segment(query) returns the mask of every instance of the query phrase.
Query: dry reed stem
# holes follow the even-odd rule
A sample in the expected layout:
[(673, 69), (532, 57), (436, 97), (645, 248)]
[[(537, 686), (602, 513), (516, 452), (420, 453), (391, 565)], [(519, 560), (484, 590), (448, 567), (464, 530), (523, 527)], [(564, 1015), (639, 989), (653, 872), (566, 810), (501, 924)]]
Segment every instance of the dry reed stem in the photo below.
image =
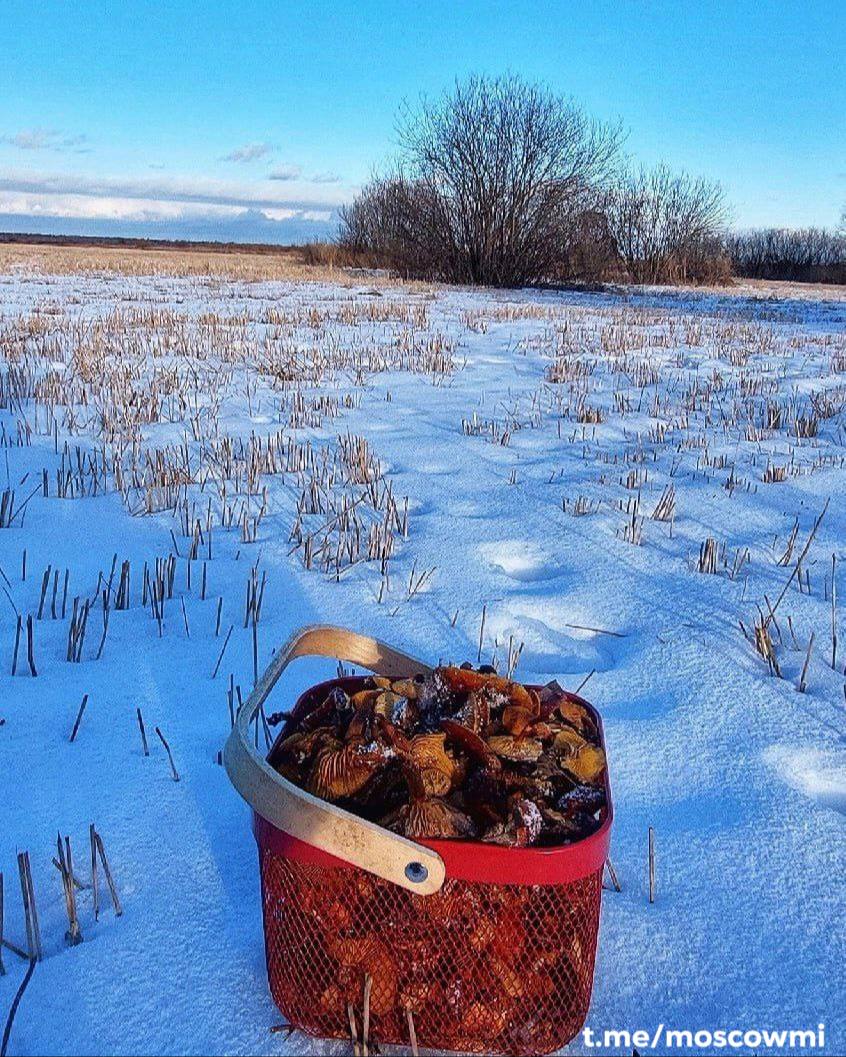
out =
[(615, 891), (619, 893), (623, 892), (615, 869), (610, 859), (607, 859), (605, 865)]
[(419, 1057), (419, 1049), (412, 1009), (409, 1005), (406, 1009), (406, 1014), (409, 1036), (409, 1043), (412, 1053), (412, 1057)]
[(347, 1009), (351, 1040), (355, 1057), (360, 1057), (360, 1048), (358, 1040), (358, 1034), (354, 1008), (352, 1002), (347, 1002)]
[(157, 725), (154, 729), (165, 749), (167, 754), (171, 770), (172, 777), (175, 783), (180, 781), (180, 777), (175, 765), (170, 747), (159, 727)]
[(145, 727), (140, 707), (136, 707), (136, 714), (142, 742), (143, 754), (146, 758), (150, 756)]
[(29, 857), (28, 851), (18, 853), (17, 857), (25, 917), (29, 958), (38, 961), (42, 959), (41, 937), (37, 911)]
[(806, 689), (806, 678), (811, 658), (812, 651), (814, 643), (815, 634), (812, 630), (808, 643), (807, 650), (800, 677), (798, 688), (799, 692), (804, 693)]
[(106, 855), (103, 842), (99, 833), (94, 830), (93, 836), (99, 856), (108, 888), (112, 899), (116, 917), (122, 916), (123, 911), (117, 891)]
[(80, 725), (88, 700), (88, 694), (84, 694), (82, 701), (77, 713), (70, 737), (70, 742), (73, 743), (77, 735)]

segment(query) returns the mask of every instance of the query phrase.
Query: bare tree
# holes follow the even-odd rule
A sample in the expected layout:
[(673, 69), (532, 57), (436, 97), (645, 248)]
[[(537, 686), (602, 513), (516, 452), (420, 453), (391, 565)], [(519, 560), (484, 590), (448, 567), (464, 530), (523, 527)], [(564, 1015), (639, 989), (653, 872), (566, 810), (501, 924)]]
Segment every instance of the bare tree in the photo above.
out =
[(734, 234), (727, 239), (727, 246), (735, 273), (745, 277), (763, 279), (841, 283), (846, 281), (846, 232), (840, 234), (823, 229), (810, 227), (801, 229), (785, 229), (781, 228), (755, 229)]
[(719, 270), (721, 233), (727, 217), (724, 194), (718, 183), (681, 173), (673, 173), (665, 164), (651, 168), (632, 168), (623, 174), (610, 193), (607, 208), (610, 229), (629, 277), (634, 281), (649, 283), (682, 281), (710, 278), (713, 269)]
[(471, 77), (435, 101), (423, 101), (416, 107), (406, 107), (399, 119), (399, 175), (371, 183), (342, 217), (342, 240), (360, 242), (360, 249), (389, 244), (395, 261), (404, 261), (406, 270), (459, 282), (516, 286), (551, 278), (558, 270), (578, 220), (597, 207), (598, 197), (614, 173), (621, 137), (621, 128), (592, 120), (577, 105), (541, 87), (512, 76), (499, 78)]
[(389, 176), (375, 177), (350, 204), (341, 209), (342, 245), (357, 257), (376, 266), (386, 266), (409, 275), (430, 273), (432, 269), (431, 249), (420, 236), (429, 224), (429, 209), (424, 200), (424, 189), (400, 174)]

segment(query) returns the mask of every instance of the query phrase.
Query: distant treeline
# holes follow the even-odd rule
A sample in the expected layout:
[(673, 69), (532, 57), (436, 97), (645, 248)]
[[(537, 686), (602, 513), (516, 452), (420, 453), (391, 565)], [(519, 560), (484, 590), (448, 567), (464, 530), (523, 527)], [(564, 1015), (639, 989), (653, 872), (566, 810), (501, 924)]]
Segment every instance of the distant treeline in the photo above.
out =
[(807, 282), (846, 284), (846, 235), (813, 227), (800, 229), (759, 229), (730, 235), (724, 240), (734, 274), (742, 277)]
[(471, 77), (441, 97), (401, 111), (398, 122), (400, 152), (391, 169), (373, 179), (341, 214), (340, 248), (354, 260), (391, 269), (405, 276), (481, 285), (516, 286), (550, 282), (622, 280), (641, 283), (724, 282), (732, 276), (840, 283), (846, 279), (846, 237), (818, 230), (727, 233), (728, 207), (720, 184), (660, 165), (650, 168), (635, 165), (621, 155), (622, 127), (593, 120), (575, 103), (511, 75), (503, 78)]
[(146, 238), (7, 232), (0, 232), (0, 244), (21, 244), (72, 247), (180, 251), (184, 252), (245, 253), (264, 255), (296, 255), (303, 258), (307, 253), (302, 245), (205, 241), (173, 240)]

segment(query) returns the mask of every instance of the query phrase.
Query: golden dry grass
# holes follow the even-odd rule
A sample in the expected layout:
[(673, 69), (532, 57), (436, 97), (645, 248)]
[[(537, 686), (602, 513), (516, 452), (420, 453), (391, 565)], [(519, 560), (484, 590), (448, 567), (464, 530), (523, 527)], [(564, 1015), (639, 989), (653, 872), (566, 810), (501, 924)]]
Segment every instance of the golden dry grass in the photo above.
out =
[[(114, 273), (131, 276), (159, 275), (180, 277), (193, 275), (250, 282), (271, 281), (329, 281), (343, 285), (361, 283), (361, 273), (336, 263), (331, 252), (314, 254), (309, 247), (269, 249), (265, 252), (230, 250), (207, 250), (95, 246), (66, 246), (12, 243), (0, 245), (0, 272), (22, 270), (28, 273), (61, 274), (96, 273)], [(368, 275), (368, 282), (385, 281), (380, 277)], [(320, 262), (312, 262), (316, 256)]]
[[(214, 279), (250, 282), (277, 281), (302, 282), (329, 282), (348, 287), (366, 284), (377, 287), (396, 286), (418, 292), (436, 289), (444, 284), (401, 279), (383, 272), (351, 267), (343, 251), (329, 244), (295, 247), (196, 249), (83, 245), (53, 245), (30, 243), (0, 243), (0, 273), (23, 271), (30, 274), (69, 275), (84, 273), (135, 276), (209, 277)], [(701, 294), (709, 292), (761, 299), (846, 300), (846, 286), (762, 280), (735, 279), (722, 286), (673, 287), (677, 290), (691, 289)], [(520, 306), (514, 311), (531, 315), (547, 312), (546, 307)]]

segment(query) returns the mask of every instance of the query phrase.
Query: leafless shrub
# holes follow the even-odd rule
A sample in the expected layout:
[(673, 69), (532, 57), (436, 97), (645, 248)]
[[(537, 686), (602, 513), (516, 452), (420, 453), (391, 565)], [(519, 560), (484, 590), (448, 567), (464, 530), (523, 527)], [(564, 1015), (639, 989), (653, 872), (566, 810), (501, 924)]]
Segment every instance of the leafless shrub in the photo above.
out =
[(580, 281), (592, 283), (620, 280), (625, 277), (615, 240), (612, 234), (608, 217), (603, 209), (598, 206), (581, 211), (562, 232), (558, 250), (558, 262), (549, 278), (559, 281)]
[(633, 281), (646, 283), (700, 281), (714, 281), (729, 277), (728, 262), (722, 254), (720, 235), (727, 216), (723, 191), (719, 184), (683, 173), (674, 173), (664, 164), (651, 169), (634, 167), (622, 175), (610, 192), (607, 207), (610, 229), (629, 276)]
[(562, 257), (579, 245), (578, 229), (586, 214), (596, 210), (598, 190), (608, 183), (616, 161), (621, 134), (619, 128), (590, 119), (575, 103), (514, 76), (498, 78), (471, 77), (435, 101), (423, 100), (417, 108), (407, 108), (399, 119), (400, 154), (398, 174), (375, 179), (342, 215), (341, 244), (359, 253), (373, 253), (405, 273), (465, 283), (516, 286), (544, 280), (561, 272)]
[(387, 267), (406, 276), (440, 276), (443, 270), (439, 265), (432, 233), (432, 204), (423, 185), (400, 174), (374, 178), (351, 203), (341, 210), (341, 231), (339, 247), (359, 260), (375, 267)]

